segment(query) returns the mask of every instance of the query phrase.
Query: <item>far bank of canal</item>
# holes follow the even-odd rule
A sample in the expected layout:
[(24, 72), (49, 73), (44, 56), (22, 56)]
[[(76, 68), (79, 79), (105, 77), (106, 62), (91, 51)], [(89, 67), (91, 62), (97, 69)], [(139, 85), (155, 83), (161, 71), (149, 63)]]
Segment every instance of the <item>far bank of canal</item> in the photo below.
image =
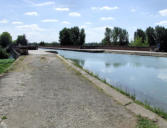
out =
[(97, 75), (101, 78), (106, 80), (107, 82), (116, 87), (118, 87), (129, 93), (136, 96), (136, 99), (151, 105), (158, 108), (165, 110), (167, 113), (167, 62), (167, 58), (161, 57), (144, 56), (130, 55), (119, 54), (105, 53), (96, 53), (80, 52), (72, 51), (56, 50), (60, 55), (66, 57), (64, 58), (70, 59), (74, 61), (85, 69)]

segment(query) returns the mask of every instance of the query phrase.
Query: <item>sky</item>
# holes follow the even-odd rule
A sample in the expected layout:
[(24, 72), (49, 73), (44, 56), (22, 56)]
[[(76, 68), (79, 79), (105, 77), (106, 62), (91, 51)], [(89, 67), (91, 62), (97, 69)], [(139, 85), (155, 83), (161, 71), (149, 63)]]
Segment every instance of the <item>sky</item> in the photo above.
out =
[(27, 38), (30, 42), (38, 42), (43, 41), (50, 42), (59, 40), (59, 31), (66, 27), (71, 28), (69, 27), (78, 26), (85, 29), (86, 35), (86, 42), (100, 42), (104, 37), (105, 28), (108, 27), (112, 28), (116, 26), (126, 29), (129, 33), (130, 40), (132, 40), (134, 32), (138, 27), (144, 30), (149, 26), (155, 27), (157, 25), (167, 27), (167, 0), (0, 0), (0, 33), (5, 31), (10, 32), (14, 41), (18, 35), (26, 34)]

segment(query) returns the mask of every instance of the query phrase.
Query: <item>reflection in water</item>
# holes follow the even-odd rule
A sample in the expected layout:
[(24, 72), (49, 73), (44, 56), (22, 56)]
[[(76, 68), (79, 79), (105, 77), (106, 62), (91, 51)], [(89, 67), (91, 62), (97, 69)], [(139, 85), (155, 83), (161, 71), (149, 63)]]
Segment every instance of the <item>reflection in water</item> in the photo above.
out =
[(112, 64), (107, 62), (105, 64), (106, 68), (110, 67)]
[(134, 63), (135, 68), (136, 67), (138, 67), (142, 66), (141, 63)]
[(167, 111), (167, 99), (166, 101), (167, 95), (167, 58), (159, 57), (142, 56), (130, 55), (117, 54), (105, 53), (91, 53), (79, 52), (69, 51), (57, 50), (59, 54), (65, 57), (74, 61), (85, 69), (89, 70), (103, 79), (107, 80), (108, 83), (112, 84), (112, 85), (123, 89), (128, 92), (129, 92), (133, 95), (135, 93), (137, 99), (144, 102), (146, 101), (150, 104), (156, 107), (158, 107)]
[(70, 59), (79, 65), (82, 66), (84, 66), (85, 62), (84, 60), (72, 59)]
[(124, 65), (124, 64), (119, 63), (115, 63), (112, 65), (116, 68), (117, 68)]

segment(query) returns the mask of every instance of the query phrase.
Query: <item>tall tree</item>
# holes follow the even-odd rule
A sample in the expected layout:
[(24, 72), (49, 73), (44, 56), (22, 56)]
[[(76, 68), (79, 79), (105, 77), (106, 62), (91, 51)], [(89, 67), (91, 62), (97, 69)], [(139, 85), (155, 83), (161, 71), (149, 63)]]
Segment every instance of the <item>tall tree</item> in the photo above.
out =
[(155, 36), (155, 32), (154, 28), (150, 27), (149, 26), (146, 30), (146, 37), (147, 41), (150, 46), (156, 45), (156, 40), (155, 42), (156, 37)]
[(86, 38), (85, 30), (83, 29), (81, 29), (80, 36), (80, 43), (78, 44), (83, 45), (85, 42), (85, 36)]
[(129, 41), (129, 35), (126, 29), (120, 29), (119, 40), (119, 44), (122, 45), (128, 45)]
[(112, 40), (114, 44), (121, 45), (127, 45), (129, 42), (129, 37), (128, 33), (126, 29), (123, 29), (119, 27), (114, 27), (111, 34), (111, 40)]
[(118, 42), (120, 32), (120, 28), (118, 27), (114, 27), (114, 29), (112, 31), (112, 37), (113, 43), (117, 44)]
[(167, 29), (165, 27), (157, 26), (155, 28), (156, 42), (158, 44), (160, 44), (160, 50), (163, 51), (167, 51)]
[(80, 32), (79, 27), (72, 27), (70, 30), (71, 37), (71, 41), (74, 45), (78, 45), (80, 40), (79, 35), (80, 37)]
[(107, 27), (105, 30), (105, 35), (104, 33), (105, 36), (103, 40), (102, 39), (102, 43), (105, 45), (107, 45), (111, 44), (111, 38), (112, 30), (111, 29)]
[(145, 32), (141, 29), (137, 29), (137, 30), (134, 34), (134, 40), (139, 39), (137, 38), (141, 38), (142, 39), (142, 43), (144, 43), (146, 39), (146, 37)]
[(0, 46), (2, 46), (4, 48), (11, 44), (12, 42), (12, 35), (11, 37), (10, 33), (6, 32), (3, 32), (0, 36)]
[(70, 29), (66, 28), (64, 28), (61, 32), (60, 30), (59, 38), (60, 44), (63, 45), (72, 45), (71, 36)]
[(25, 46), (29, 43), (28, 42), (25, 35), (19, 35), (17, 38), (16, 43), (17, 45), (21, 45)]
[(85, 35), (86, 37), (84, 29), (80, 29), (82, 30), (80, 31), (79, 27), (74, 27), (69, 29), (68, 28), (64, 28), (64, 29), (60, 31), (59, 36), (59, 40), (61, 45), (83, 45), (85, 42)]

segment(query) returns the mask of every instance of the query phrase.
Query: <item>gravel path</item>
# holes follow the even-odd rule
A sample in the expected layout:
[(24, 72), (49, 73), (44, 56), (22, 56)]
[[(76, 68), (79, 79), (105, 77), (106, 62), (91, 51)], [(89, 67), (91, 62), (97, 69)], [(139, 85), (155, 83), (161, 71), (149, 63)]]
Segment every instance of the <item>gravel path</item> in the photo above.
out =
[(33, 54), (20, 59), (15, 66), (13, 70), (0, 79), (0, 116), (6, 115), (7, 119), (0, 122), (0, 128), (135, 128), (136, 122), (136, 117), (122, 106), (116, 102), (110, 97), (104, 93), (96, 87), (89, 81), (84, 78), (78, 73), (74, 71), (69, 67), (65, 64), (53, 54), (43, 54), (35, 55)]

